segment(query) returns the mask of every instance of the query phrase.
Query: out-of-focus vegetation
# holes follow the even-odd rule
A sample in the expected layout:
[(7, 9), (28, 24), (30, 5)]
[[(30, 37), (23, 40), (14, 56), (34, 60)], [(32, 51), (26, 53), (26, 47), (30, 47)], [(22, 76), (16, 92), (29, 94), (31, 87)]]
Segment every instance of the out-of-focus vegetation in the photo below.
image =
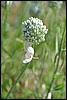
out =
[[(1, 8), (1, 98), (6, 98), (7, 95), (10, 89), (13, 85), (17, 78), (21, 72), (21, 70), (24, 66), (28, 66), (23, 75), (20, 79), (19, 83), (18, 81), (17, 83), (13, 90), (10, 94), (9, 98), (15, 99), (19, 98), (20, 99), (25, 99), (32, 98), (34, 99), (43, 98), (41, 99), (45, 98), (46, 93), (47, 93), (51, 83), (52, 77), (53, 79), (53, 74), (55, 70), (56, 65), (55, 67), (56, 61), (55, 62), (56, 54), (59, 53), (59, 49), (60, 47), (61, 46), (60, 55), (58, 67), (57, 72), (60, 75), (55, 75), (52, 87), (50, 91), (53, 99), (65, 99), (66, 97), (66, 35), (65, 31), (66, 27), (66, 2), (64, 1), (60, 9), (49, 6), (50, 3), (47, 1), (36, 1), (38, 2), (32, 1), (15, 1), (10, 4), (10, 5), (3, 2), (2, 1)], [(43, 42), (38, 45), (35, 45), (34, 43), (35, 56), (39, 57), (39, 59), (33, 59), (28, 65), (23, 64), (24, 54), (25, 56), (24, 45), (24, 41), (22, 37), (22, 21), (28, 20), (27, 19), (32, 16), (36, 17), (40, 19), (41, 19), (48, 29), (48, 33), (47, 33), (45, 42)], [(22, 43), (15, 40), (18, 38), (22, 40), (23, 41)], [(61, 41), (63, 33), (64, 33), (63, 41), (62, 43), (62, 47), (61, 45)], [(62, 84), (59, 86), (57, 85)], [(57, 56), (58, 58), (59, 56), (59, 55)], [(45, 89), (44, 87), (45, 85)], [(61, 89), (58, 89), (59, 88)]]

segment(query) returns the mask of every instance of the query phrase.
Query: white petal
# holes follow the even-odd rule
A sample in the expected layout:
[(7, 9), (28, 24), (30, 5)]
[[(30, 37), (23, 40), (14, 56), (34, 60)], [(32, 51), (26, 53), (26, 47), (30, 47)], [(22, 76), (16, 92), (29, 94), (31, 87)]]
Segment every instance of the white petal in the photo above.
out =
[(33, 59), (31, 58), (29, 59), (27, 59), (23, 60), (23, 63), (27, 63), (31, 61)]
[(29, 53), (26, 53), (25, 56), (25, 60), (23, 60), (23, 63), (27, 63), (31, 61), (33, 57), (34, 56)]
[(25, 60), (23, 60), (23, 63), (27, 63), (31, 61), (33, 57), (34, 53), (34, 49), (32, 47), (28, 47), (26, 51), (25, 58)]
[(33, 55), (34, 55), (34, 49), (32, 47), (28, 47), (27, 49), (27, 53), (29, 53)]
[(51, 92), (49, 92), (48, 95), (47, 99), (51, 99)]
[(29, 59), (33, 57), (33, 55), (29, 53), (26, 53), (25, 55), (25, 59)]

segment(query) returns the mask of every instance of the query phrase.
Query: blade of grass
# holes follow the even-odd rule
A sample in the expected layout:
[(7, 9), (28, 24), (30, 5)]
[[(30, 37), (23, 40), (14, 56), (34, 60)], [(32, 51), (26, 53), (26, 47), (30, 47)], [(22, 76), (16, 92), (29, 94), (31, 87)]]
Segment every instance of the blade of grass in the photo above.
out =
[(49, 92), (50, 92), (54, 79), (54, 75), (56, 74), (58, 67), (60, 58), (62, 45), (65, 34), (65, 26), (64, 28), (64, 32), (63, 30), (62, 38), (60, 44), (59, 51), (56, 64), (55, 66), (56, 66), (53, 76), (50, 86), (46, 95), (46, 99), (47, 97)]
[(17, 38), (16, 37), (16, 41), (22, 43), (24, 42), (20, 39), (18, 38)]
[(29, 65), (30, 64), (25, 65), (21, 70), (21, 72), (13, 85), (10, 89), (5, 99), (7, 99), (10, 95), (12, 91), (20, 79), (21, 77), (24, 73), (26, 69)]
[(10, 58), (12, 57), (11, 53), (7, 51), (3, 46), (2, 49)]

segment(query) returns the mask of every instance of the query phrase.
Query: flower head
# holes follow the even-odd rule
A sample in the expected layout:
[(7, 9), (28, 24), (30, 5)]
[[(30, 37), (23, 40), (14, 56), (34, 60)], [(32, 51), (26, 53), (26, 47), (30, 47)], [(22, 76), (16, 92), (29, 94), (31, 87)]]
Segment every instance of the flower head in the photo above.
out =
[(44, 26), (42, 20), (39, 20), (41, 19), (30, 17), (32, 18), (30, 18), (27, 20), (23, 22), (22, 23), (23, 27), (22, 30), (22, 36), (24, 37), (24, 41), (25, 39), (26, 41), (38, 44), (43, 41), (45, 41), (45, 35), (47, 34), (48, 28), (47, 30), (45, 24)]

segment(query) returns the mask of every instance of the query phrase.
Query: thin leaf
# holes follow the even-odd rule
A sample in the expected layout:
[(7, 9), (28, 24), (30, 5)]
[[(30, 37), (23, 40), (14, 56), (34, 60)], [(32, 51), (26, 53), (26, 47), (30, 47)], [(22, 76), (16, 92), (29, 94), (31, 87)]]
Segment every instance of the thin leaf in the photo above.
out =
[(2, 49), (7, 55), (8, 53), (8, 55), (11, 59), (12, 55), (11, 54), (6, 48), (2, 47)]
[(57, 72), (54, 76), (55, 80), (56, 79), (60, 78), (64, 75), (59, 72)]
[(18, 38), (17, 38), (16, 37), (16, 41), (22, 43), (24, 42), (20, 39)]
[(54, 90), (59, 90), (63, 88), (64, 87), (64, 83), (61, 83), (55, 87)]
[(12, 91), (16, 85), (19, 81), (21, 77), (24, 73), (26, 69), (29, 65), (28, 63), (26, 67), (26, 64), (23, 68), (22, 66), (21, 72), (17, 78), (15, 82), (8, 92), (6, 98), (7, 99), (10, 95)]

